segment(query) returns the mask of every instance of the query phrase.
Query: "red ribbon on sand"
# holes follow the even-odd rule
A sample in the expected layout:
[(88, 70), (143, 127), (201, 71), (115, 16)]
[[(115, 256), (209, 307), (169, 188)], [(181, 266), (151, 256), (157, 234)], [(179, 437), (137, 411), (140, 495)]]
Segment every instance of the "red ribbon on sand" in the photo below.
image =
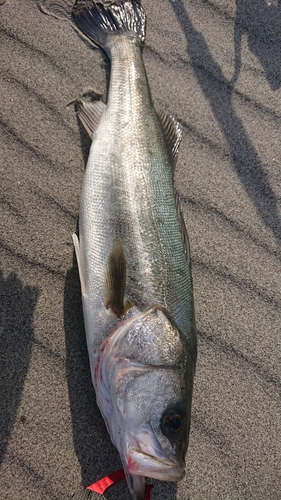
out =
[[(125, 479), (125, 475), (124, 470), (119, 470), (115, 472), (94, 483), (86, 488), (88, 490), (94, 491), (100, 494), (102, 494), (109, 488), (113, 486), (119, 482)], [(153, 487), (153, 485), (146, 485), (145, 488), (146, 495), (145, 500), (150, 500), (150, 492)]]

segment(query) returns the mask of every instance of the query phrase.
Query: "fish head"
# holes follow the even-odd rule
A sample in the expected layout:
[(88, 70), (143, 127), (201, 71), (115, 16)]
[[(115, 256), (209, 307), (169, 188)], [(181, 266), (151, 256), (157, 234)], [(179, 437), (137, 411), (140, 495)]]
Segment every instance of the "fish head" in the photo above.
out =
[(137, 311), (122, 322), (102, 346), (95, 386), (98, 404), (105, 419), (108, 430), (112, 440), (119, 452), (131, 492), (136, 499), (144, 498), (145, 477), (171, 481), (180, 481), (185, 475), (185, 456), (188, 444), (192, 390), (193, 372), (188, 369), (189, 361), (185, 339), (163, 306), (154, 306), (144, 312)]

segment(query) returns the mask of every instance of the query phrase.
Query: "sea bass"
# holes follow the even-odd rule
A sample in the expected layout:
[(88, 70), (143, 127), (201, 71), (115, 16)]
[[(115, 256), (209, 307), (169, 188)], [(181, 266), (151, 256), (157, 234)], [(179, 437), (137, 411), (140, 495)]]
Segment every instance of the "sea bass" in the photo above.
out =
[(176, 121), (162, 112), (156, 112), (153, 106), (142, 56), (145, 33), (145, 13), (137, 0), (122, 0), (112, 4), (76, 2), (72, 16), (78, 29), (106, 52), (111, 62), (111, 71), (107, 105), (101, 102), (79, 102), (78, 116), (93, 140), (83, 182), (79, 218), (79, 237), (73, 236), (80, 276), (85, 326), (92, 378), (98, 403), (112, 441), (119, 451), (130, 491), (134, 499), (144, 499), (145, 477), (176, 482), (184, 477), (185, 459), (189, 436), (192, 392), (196, 360), (196, 340), (192, 286), (187, 235), (177, 196), (173, 184), (174, 169), (181, 137), (181, 131)]

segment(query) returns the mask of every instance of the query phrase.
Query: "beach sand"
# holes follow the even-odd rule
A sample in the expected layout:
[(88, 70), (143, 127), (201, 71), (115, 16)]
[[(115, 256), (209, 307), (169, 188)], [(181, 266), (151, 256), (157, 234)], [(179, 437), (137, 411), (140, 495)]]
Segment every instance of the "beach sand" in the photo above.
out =
[[(190, 444), (186, 459), (186, 477), (180, 484), (153, 482), (152, 500), (228, 500), (249, 499), (276, 500), (281, 497), (281, 414), (280, 395), (281, 344), (281, 101), (280, 2), (251, 1), (211, 0), (142, 0), (147, 16), (147, 34), (144, 57), (155, 106), (168, 112), (179, 120), (184, 132), (176, 172), (176, 185), (182, 198), (183, 210), (190, 239), (198, 335), (198, 360), (193, 402)], [(111, 442), (96, 404), (90, 376), (83, 323), (78, 273), (71, 237), (76, 230), (82, 178), (90, 142), (79, 124), (72, 105), (66, 105), (87, 89), (105, 97), (110, 69), (106, 56), (83, 41), (67, 23), (42, 14), (36, 0), (7, 0), (0, 8), (2, 16), (1, 121), (1, 247), (0, 302), (2, 313), (0, 348), (1, 363), (0, 418), (0, 500), (80, 500), (105, 498), (85, 491), (85, 487), (121, 467), (118, 453)], [(123, 481), (105, 494), (106, 499), (130, 500), (130, 495)]]

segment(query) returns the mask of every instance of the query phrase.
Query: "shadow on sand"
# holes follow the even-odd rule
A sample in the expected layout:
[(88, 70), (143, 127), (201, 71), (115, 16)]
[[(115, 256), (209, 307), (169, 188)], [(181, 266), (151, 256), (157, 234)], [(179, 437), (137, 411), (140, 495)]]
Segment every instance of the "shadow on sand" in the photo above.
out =
[[(15, 273), (11, 273), (5, 281), (2, 272), (0, 272), (0, 309), (1, 321), (0, 352), (0, 378), (1, 384), (0, 395), (0, 465), (4, 458), (17, 415), (18, 409), (21, 402), (22, 393), (29, 366), (34, 339), (32, 322), (39, 292), (37, 288), (28, 286), (23, 286), (20, 280)], [(20, 421), (24, 425), (26, 419), (25, 415), (20, 415)]]
[(235, 70), (231, 83), (233, 83), (238, 79), (240, 72), (242, 63), (241, 50), (241, 42), (243, 34), (247, 34), (249, 50), (258, 58), (265, 72), (265, 75), (272, 90), (276, 90), (280, 88), (281, 84), (281, 2), (261, 0), (236, 0), (236, 13), (234, 37), (235, 57)]
[(177, 3), (171, 2), (174, 11), (187, 42), (187, 50), (193, 70), (204, 95), (209, 102), (213, 113), (228, 144), (232, 163), (239, 178), (262, 221), (272, 232), (277, 241), (281, 244), (281, 223), (278, 213), (277, 201), (268, 181), (266, 174), (255, 150), (249, 139), (241, 121), (236, 114), (232, 104), (232, 85), (225, 78), (219, 66), (211, 54), (202, 34), (195, 29), (181, 0), (177, 0)]

